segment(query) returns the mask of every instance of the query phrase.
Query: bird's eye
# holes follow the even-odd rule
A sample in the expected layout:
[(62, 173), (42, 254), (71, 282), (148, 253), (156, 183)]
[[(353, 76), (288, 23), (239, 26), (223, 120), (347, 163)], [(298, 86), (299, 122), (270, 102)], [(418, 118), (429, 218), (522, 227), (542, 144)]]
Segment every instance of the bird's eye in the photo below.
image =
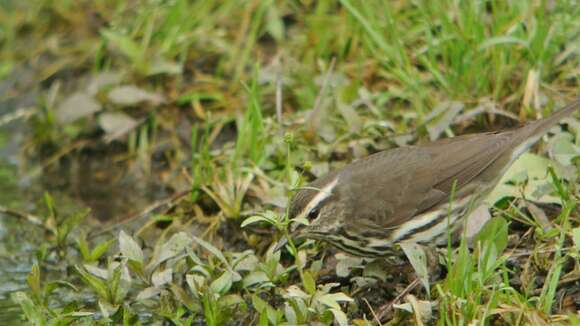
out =
[(309, 213), (307, 217), (308, 220), (311, 221), (317, 218), (319, 213), (319, 209), (316, 207), (317, 208), (313, 208)]

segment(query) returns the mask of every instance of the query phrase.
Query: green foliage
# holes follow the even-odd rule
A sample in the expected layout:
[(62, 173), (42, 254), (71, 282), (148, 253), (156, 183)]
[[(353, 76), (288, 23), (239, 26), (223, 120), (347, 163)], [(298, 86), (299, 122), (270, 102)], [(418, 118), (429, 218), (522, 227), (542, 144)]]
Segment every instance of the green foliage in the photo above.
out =
[[(51, 168), (88, 153), (113, 150), (112, 165), (123, 165), (123, 180), (136, 179), (135, 188), (153, 182), (169, 190), (192, 189), (188, 201), (175, 198), (148, 206), (143, 216), (154, 215), (136, 232), (130, 220), (112, 235), (94, 237), (85, 219), (89, 211), (68, 212), (47, 193), (44, 198), (46, 212), (40, 226), (46, 232), (26, 280), (29, 290), (12, 293), (12, 300), (21, 307), (24, 322), (41, 325), (90, 324), (124, 324), (226, 325), (233, 319), (260, 325), (369, 325), (375, 304), (392, 300), (406, 285), (395, 268), (385, 268), (381, 262), (336, 255), (337, 268), (330, 267), (333, 258), (312, 241), (295, 245), (290, 234), (293, 222), (282, 212), (293, 192), (302, 182), (376, 150), (414, 143), (426, 132), (432, 137), (508, 125), (506, 117), (520, 109), (520, 121), (532, 116), (529, 105), (541, 116), (573, 94), (578, 85), (578, 7), (573, 1), (386, 1), (332, 0), (285, 2), (281, 1), (144, 1), (138, 5), (125, 1), (84, 2), (66, 1), (12, 2), (0, 5), (0, 77), (1, 101), (17, 99), (21, 88), (41, 92), (30, 121), (32, 135), (21, 151), (40, 163), (33, 175), (49, 174)], [(429, 271), (425, 252), (418, 246), (402, 246), (424, 289), (416, 289), (396, 307), (392, 324), (407, 322), (421, 314), (416, 307), (439, 305), (436, 316), (439, 325), (504, 323), (513, 325), (578, 321), (564, 308), (565, 278), (578, 269), (580, 233), (577, 209), (578, 175), (570, 166), (579, 163), (580, 128), (574, 119), (545, 146), (556, 162), (535, 154), (522, 155), (489, 198), (495, 216), (470, 245), (464, 240), (441, 257), (448, 275), (440, 281)], [(70, 92), (82, 93), (100, 108), (74, 123), (59, 122), (58, 111)], [(564, 206), (557, 219), (536, 214), (516, 198)], [(107, 130), (103, 117), (111, 114), (124, 116), (130, 127), (119, 135)], [(283, 251), (271, 252), (278, 237), (289, 240)], [(108, 73), (117, 76), (95, 88), (88, 87)], [(480, 118), (470, 114), (485, 106), (495, 109)], [(119, 215), (142, 210), (130, 201)], [(92, 189), (80, 184), (73, 197)], [(111, 94), (124, 88), (117, 99)]]
[(198, 199), (201, 189), (204, 184), (204, 180), (209, 176), (212, 175), (211, 163), (211, 159), (209, 151), (209, 145), (208, 140), (210, 132), (210, 123), (206, 122), (201, 138), (199, 135), (200, 132), (197, 126), (192, 127), (191, 134), (191, 168), (192, 192), (191, 199), (193, 203)]
[(564, 186), (561, 180), (556, 175), (553, 169), (549, 169), (549, 172), (552, 178), (553, 184), (562, 199), (564, 204), (563, 209), (559, 217), (559, 220), (561, 224), (559, 236), (555, 245), (556, 252), (554, 256), (553, 263), (549, 271), (546, 282), (545, 282), (540, 295), (539, 300), (541, 310), (545, 313), (550, 313), (553, 306), (557, 288), (560, 281), (562, 271), (566, 258), (562, 251), (567, 235), (570, 230), (570, 216), (576, 205), (574, 201), (570, 200), (570, 189)]
[(495, 295), (495, 291), (505, 291), (509, 284), (503, 284), (502, 274), (505, 269), (505, 259), (501, 255), (507, 244), (507, 222), (501, 218), (495, 218), (486, 224), (474, 242), (474, 254), (470, 253), (465, 240), (461, 242), (453, 261), (447, 261), (448, 274), (443, 284), (436, 286), (440, 297), (440, 310), (446, 312), (440, 316), (439, 323), (443, 325), (460, 325), (471, 320), (480, 320), (485, 321), (489, 310), (496, 308), (497, 302)]
[(234, 170), (240, 159), (247, 158), (257, 165), (261, 164), (265, 158), (265, 154), (264, 149), (267, 138), (265, 131), (264, 123), (262, 115), (262, 109), (260, 103), (260, 91), (257, 78), (260, 69), (256, 68), (251, 85), (246, 87), (248, 98), (247, 108), (243, 117), (238, 127), (239, 132), (237, 138), (234, 159), (232, 163)]

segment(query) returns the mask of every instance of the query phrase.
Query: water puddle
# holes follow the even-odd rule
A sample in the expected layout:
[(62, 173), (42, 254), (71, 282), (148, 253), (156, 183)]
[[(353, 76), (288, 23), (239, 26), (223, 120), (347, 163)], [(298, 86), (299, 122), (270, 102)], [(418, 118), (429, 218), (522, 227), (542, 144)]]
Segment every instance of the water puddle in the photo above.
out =
[[(172, 192), (163, 186), (157, 177), (148, 177), (139, 171), (138, 166), (122, 159), (126, 154), (126, 149), (109, 146), (100, 150), (98, 146), (88, 147), (74, 151), (57, 161), (47, 165), (42, 162), (30, 162), (23, 158), (22, 149), (31, 131), (28, 122), (19, 117), (6, 122), (6, 117), (18, 115), (18, 110), (34, 104), (37, 98), (34, 91), (25, 96), (6, 100), (0, 97), (0, 121), (5, 120), (0, 126), (0, 325), (6, 325), (20, 319), (20, 308), (13, 303), (9, 295), (16, 291), (27, 290), (26, 278), (34, 263), (38, 248), (42, 245), (46, 235), (43, 229), (12, 214), (1, 213), (5, 209), (42, 216), (45, 212), (43, 197), (45, 192), (50, 192), (60, 212), (66, 213), (89, 207), (92, 211), (86, 226), (97, 230), (106, 225), (117, 222), (141, 209), (156, 200), (167, 197)], [(0, 91), (7, 89), (6, 82), (0, 82)], [(158, 167), (154, 166), (150, 170), (154, 170)]]

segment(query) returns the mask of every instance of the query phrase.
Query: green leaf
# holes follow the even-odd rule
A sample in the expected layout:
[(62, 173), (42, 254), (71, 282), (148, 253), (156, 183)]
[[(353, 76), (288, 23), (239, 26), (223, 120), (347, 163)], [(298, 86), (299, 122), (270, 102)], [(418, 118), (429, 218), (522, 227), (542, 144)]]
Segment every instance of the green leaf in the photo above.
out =
[(572, 235), (575, 246), (578, 251), (580, 251), (580, 227), (577, 227), (572, 230)]
[(251, 224), (261, 222), (270, 222), (268, 219), (263, 216), (257, 215), (246, 218), (241, 224), (242, 229), (243, 228)]
[(321, 303), (325, 305), (330, 308), (340, 310), (340, 306), (337, 302), (351, 302), (354, 300), (342, 292), (338, 292), (340, 293), (332, 293), (324, 294), (318, 297), (317, 300)]
[(464, 297), (471, 289), (471, 282), (474, 269), (474, 260), (467, 247), (466, 241), (462, 240), (454, 263), (452, 263), (446, 278), (447, 287), (450, 289), (453, 294), (460, 297)]
[(244, 158), (248, 158), (257, 164), (261, 163), (265, 157), (266, 152), (265, 147), (267, 138), (265, 131), (265, 127), (260, 100), (261, 94), (258, 79), (258, 69), (256, 68), (251, 85), (246, 87), (248, 92), (248, 101), (246, 111), (238, 127), (239, 132), (236, 143), (233, 159), (238, 160)]
[(45, 192), (44, 195), (44, 201), (47, 208), (51, 217), (56, 218), (57, 214), (53, 199), (49, 192)]
[(81, 267), (77, 265), (75, 268), (80, 275), (84, 282), (92, 288), (97, 294), (99, 298), (109, 300), (108, 290), (104, 282), (89, 273)]
[(252, 304), (256, 311), (261, 313), (262, 312), (267, 308), (268, 304), (261, 298), (256, 294), (255, 293), (252, 297)]
[(178, 286), (172, 283), (170, 286), (170, 288), (176, 299), (180, 302), (187, 307), (188, 310), (196, 312), (200, 312), (201, 308), (200, 309), (199, 301), (195, 300), (195, 298), (188, 294), (185, 290)]
[(219, 300), (220, 305), (227, 307), (231, 306), (246, 305), (246, 303), (242, 297), (238, 294), (229, 294), (221, 297)]
[(133, 61), (140, 61), (144, 52), (139, 45), (132, 39), (126, 35), (117, 32), (112, 30), (103, 29), (101, 32), (102, 36), (110, 43), (114, 46), (118, 48), (123, 54)]
[(496, 217), (489, 220), (476, 237), (476, 240), (485, 244), (493, 244), (497, 247), (498, 253), (503, 252), (507, 246), (508, 238), (508, 226), (506, 220), (500, 217)]
[(119, 294), (122, 293), (119, 291), (121, 280), (122, 265), (118, 265), (113, 271), (113, 277), (108, 280), (109, 282), (109, 291), (111, 300), (113, 304), (120, 303), (118, 302), (122, 301), (117, 299), (122, 299)]
[(519, 45), (525, 48), (529, 47), (528, 46), (527, 42), (518, 38), (511, 36), (495, 36), (497, 37), (492, 37), (487, 39), (479, 45), (479, 50), (484, 50), (490, 47), (493, 47), (499, 45)]
[(41, 288), (40, 271), (39, 267), (37, 263), (35, 263), (32, 267), (30, 274), (27, 277), (27, 282), (35, 298), (39, 300), (41, 299)]
[(201, 261), (201, 260), (193, 251), (191, 247), (186, 247), (186, 252), (188, 256), (193, 262), (196, 266), (197, 265), (201, 266), (205, 264)]
[(335, 321), (341, 326), (347, 326), (348, 324), (348, 319), (346, 315), (342, 310), (332, 308), (334, 309), (330, 309), (330, 310), (334, 316)]
[(68, 236), (73, 229), (83, 220), (89, 215), (91, 209), (84, 209), (86, 210), (79, 211), (65, 218), (63, 222), (57, 227), (57, 243), (60, 245), (65, 245)]
[(269, 324), (267, 310), (264, 311), (260, 313), (259, 321), (259, 325), (262, 326), (268, 326)]
[(16, 292), (11, 294), (11, 299), (21, 307), (24, 314), (30, 325), (46, 325), (46, 322), (42, 313), (39, 308), (41, 307), (37, 305), (23, 292)]
[(316, 283), (312, 275), (309, 271), (304, 271), (302, 276), (302, 282), (305, 289), (310, 295), (314, 295), (316, 291)]
[(231, 287), (233, 282), (233, 277), (232, 275), (229, 271), (225, 271), (219, 278), (213, 281), (210, 285), (210, 287), (213, 292), (213, 293), (217, 293), (224, 294), (228, 292)]
[(196, 297), (200, 297), (202, 293), (201, 293), (206, 283), (206, 278), (200, 275), (194, 274), (187, 274), (186, 277), (186, 282), (188, 285), (191, 291), (194, 295)]
[(86, 241), (86, 237), (83, 233), (81, 236), (77, 238), (77, 246), (81, 255), (83, 259), (83, 260), (87, 261), (91, 260), (91, 257), (89, 249), (88, 244)]
[(229, 266), (227, 259), (225, 257), (222, 252), (211, 244), (201, 239), (194, 236), (193, 239), (196, 242), (208, 251), (214, 256), (220, 260), (224, 265)]
[(558, 194), (561, 199), (565, 201), (569, 199), (569, 193), (567, 187), (563, 184), (562, 180), (557, 174), (555, 170), (551, 165), (548, 169), (548, 172), (551, 178), (552, 182), (552, 183)]
[(144, 259), (142, 250), (138, 243), (130, 236), (125, 233), (122, 229), (119, 234), (119, 247), (122, 254), (124, 256), (131, 260), (138, 262), (142, 264)]
[(110, 246), (114, 243), (115, 239), (111, 239), (97, 244), (96, 247), (91, 251), (90, 256), (90, 261), (96, 261), (102, 257), (108, 250)]
[(46, 297), (50, 295), (55, 289), (60, 288), (67, 288), (73, 291), (78, 292), (79, 290), (76, 286), (69, 282), (59, 280), (57, 281), (52, 281), (47, 283), (44, 288), (44, 296)]
[(272, 211), (265, 211), (259, 215), (263, 220), (269, 224), (274, 226), (279, 229), (281, 229), (283, 225), (282, 226), (282, 221), (281, 216)]
[(120, 306), (121, 305), (114, 305), (102, 300), (99, 300), (98, 303), (99, 308), (102, 314), (105, 318), (108, 318), (115, 314), (118, 310)]
[(250, 273), (243, 278), (243, 284), (244, 288), (246, 288), (259, 284), (265, 283), (270, 281), (269, 277), (262, 271), (255, 271)]
[(278, 42), (284, 41), (284, 24), (281, 16), (276, 5), (272, 5), (267, 7), (266, 20), (265, 28), (272, 37)]
[[(560, 215), (561, 223), (560, 235), (555, 245), (556, 251), (552, 260), (551, 266), (543, 286), (539, 299), (539, 305), (545, 314), (549, 314), (553, 307), (554, 302), (556, 298), (556, 294), (564, 266), (564, 263), (567, 259), (566, 255), (563, 255), (562, 250), (567, 237), (567, 235), (570, 230), (570, 219), (572, 212), (575, 208), (571, 201), (564, 204), (563, 209)], [(550, 173), (554, 173), (551, 169)], [(557, 179), (554, 175), (553, 179)]]
[(163, 243), (154, 261), (153, 266), (155, 266), (166, 260), (171, 258), (185, 251), (191, 245), (193, 241), (191, 236), (184, 232), (180, 232), (173, 235), (167, 242)]

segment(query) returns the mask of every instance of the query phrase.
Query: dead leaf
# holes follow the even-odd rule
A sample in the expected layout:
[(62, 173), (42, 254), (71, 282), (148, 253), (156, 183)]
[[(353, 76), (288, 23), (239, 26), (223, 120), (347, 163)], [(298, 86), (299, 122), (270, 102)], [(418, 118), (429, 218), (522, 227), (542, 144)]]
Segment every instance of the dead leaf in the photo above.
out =
[(173, 269), (169, 268), (162, 271), (158, 271), (154, 272), (151, 279), (152, 283), (155, 287), (159, 287), (166, 284), (171, 283), (173, 279), (172, 277), (173, 273)]
[(412, 266), (414, 270), (425, 289), (428, 294), (430, 293), (429, 274), (427, 266), (427, 261), (425, 252), (422, 246), (416, 243), (408, 242), (402, 242), (400, 245)]
[(408, 294), (405, 298), (406, 303), (400, 304), (394, 304), (392, 308), (398, 309), (409, 312), (414, 314), (415, 325), (425, 325), (426, 322), (428, 325), (432, 318), (432, 306), (431, 302), (422, 300), (418, 300), (414, 295)]
[(356, 134), (360, 133), (362, 129), (362, 120), (358, 114), (351, 105), (341, 102), (343, 101), (338, 101), (337, 108), (340, 113), (343, 117), (347, 123), (350, 132)]
[(574, 136), (570, 133), (562, 132), (551, 138), (548, 145), (549, 149), (550, 156), (560, 163), (566, 166), (572, 165), (572, 160), (576, 157), (580, 156), (580, 147), (574, 143)]
[(107, 112), (100, 115), (98, 121), (100, 127), (106, 132), (105, 138), (105, 142), (109, 142), (113, 140), (117, 139), (128, 132), (136, 127), (139, 123), (138, 121), (124, 113), (120, 112)]
[(111, 90), (108, 95), (109, 100), (115, 104), (123, 106), (134, 106), (143, 102), (147, 102), (153, 105), (157, 105), (161, 104), (165, 101), (164, 97), (156, 93), (153, 93), (139, 88), (133, 85), (122, 85), (124, 86), (119, 86)]
[(443, 132), (451, 125), (458, 114), (462, 111), (464, 107), (463, 103), (455, 101), (449, 102), (442, 102), (434, 109), (432, 113), (428, 115), (426, 119), (430, 122), (427, 125), (427, 130), (429, 134), (431, 142), (438, 139)]
[(149, 66), (149, 70), (147, 71), (147, 75), (151, 76), (159, 74), (177, 75), (181, 74), (183, 70), (182, 65), (176, 62), (170, 61), (165, 59), (161, 57), (156, 57), (153, 61)]
[(109, 274), (107, 270), (102, 268), (97, 267), (99, 266), (95, 266), (88, 264), (84, 264), (83, 266), (87, 271), (93, 275), (106, 280), (107, 279), (108, 279)]
[(330, 100), (326, 99), (322, 100), (317, 109), (309, 111), (305, 116), (306, 120), (306, 137), (313, 140), (316, 136), (320, 137), (328, 143), (333, 142), (336, 137), (336, 132), (333, 126), (329, 121), (329, 115), (328, 108), (330, 104)]
[(412, 307), (415, 319), (416, 325), (423, 325), (430, 322), (432, 318), (432, 306), (430, 302), (423, 300), (418, 300), (414, 295), (408, 294), (410, 295), (405, 296), (405, 301), (409, 303)]
[(136, 298), (136, 301), (141, 301), (149, 299), (157, 295), (161, 292), (161, 289), (157, 287), (149, 287), (144, 289), (140, 292), (139, 293)]
[(539, 88), (540, 80), (539, 73), (536, 69), (531, 69), (528, 73), (527, 80), (522, 103), (522, 109), (520, 112), (520, 117), (521, 121), (525, 121), (525, 108), (532, 107), (537, 110), (540, 106), (539, 99)]
[(56, 110), (56, 119), (61, 124), (71, 123), (81, 118), (89, 116), (101, 110), (101, 105), (89, 95), (82, 92), (77, 92), (66, 98)]
[(553, 187), (547, 172), (549, 166), (553, 166), (557, 175), (565, 176), (563, 170), (558, 165), (554, 165), (552, 161), (544, 157), (530, 153), (523, 153), (512, 165), (507, 171), (492, 192), (486, 197), (485, 202), (491, 206), (501, 199), (507, 197), (520, 197), (522, 194), (522, 188), (521, 183), (527, 180), (524, 195), (526, 199), (541, 203), (561, 203), (561, 199), (557, 196), (552, 195)]
[(121, 82), (122, 75), (117, 72), (102, 72), (90, 78), (86, 90), (88, 94), (93, 96), (95, 95), (106, 86), (113, 85), (117, 84)]
[(527, 208), (537, 222), (541, 225), (543, 230), (547, 231), (552, 228), (552, 224), (548, 218), (545, 212), (536, 205), (531, 202), (527, 201), (523, 202)]
[(353, 269), (358, 268), (362, 268), (362, 264), (363, 260), (362, 258), (349, 256), (342, 253), (339, 253), (335, 255), (337, 261), (336, 268), (336, 272), (337, 276), (342, 277), (348, 277)]

